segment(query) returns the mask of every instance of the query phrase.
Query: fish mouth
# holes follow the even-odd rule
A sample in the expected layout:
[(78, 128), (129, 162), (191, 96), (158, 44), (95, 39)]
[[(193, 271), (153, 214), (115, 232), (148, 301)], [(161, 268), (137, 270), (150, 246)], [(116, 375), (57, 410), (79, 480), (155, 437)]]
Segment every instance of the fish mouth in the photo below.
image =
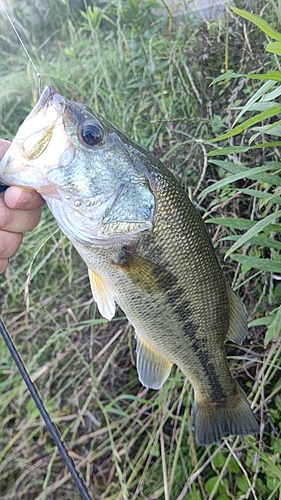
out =
[(44, 106), (48, 106), (49, 101), (52, 101), (52, 104), (58, 113), (61, 114), (64, 110), (65, 103), (65, 99), (57, 90), (54, 86), (45, 86), (37, 102), (29, 114), (27, 118), (30, 119), (34, 118), (41, 110)]
[[(7, 185), (17, 185), (22, 187), (33, 188), (41, 194), (52, 195), (58, 197), (55, 186), (46, 185), (45, 177), (47, 172), (52, 169), (57, 167), (57, 157), (64, 152), (65, 136), (64, 138), (63, 122), (64, 116), (67, 105), (67, 99), (60, 95), (55, 87), (51, 86), (46, 86), (34, 107), (19, 128), (10, 148), (8, 149), (0, 163), (0, 182)], [(59, 129), (60, 137), (56, 140), (57, 146), (53, 148), (48, 147), (53, 143), (53, 137), (55, 129)], [(74, 154), (69, 147), (67, 152), (72, 158)], [(36, 160), (40, 157), (40, 163)]]

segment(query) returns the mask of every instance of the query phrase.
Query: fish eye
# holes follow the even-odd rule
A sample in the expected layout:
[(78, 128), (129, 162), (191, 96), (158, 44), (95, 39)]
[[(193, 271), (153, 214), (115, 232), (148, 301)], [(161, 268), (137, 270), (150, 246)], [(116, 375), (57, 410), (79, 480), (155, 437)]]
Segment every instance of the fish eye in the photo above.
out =
[(80, 132), (82, 140), (89, 146), (93, 146), (97, 145), (101, 143), (103, 139), (103, 132), (101, 128), (97, 125), (92, 123), (85, 123), (82, 127)]

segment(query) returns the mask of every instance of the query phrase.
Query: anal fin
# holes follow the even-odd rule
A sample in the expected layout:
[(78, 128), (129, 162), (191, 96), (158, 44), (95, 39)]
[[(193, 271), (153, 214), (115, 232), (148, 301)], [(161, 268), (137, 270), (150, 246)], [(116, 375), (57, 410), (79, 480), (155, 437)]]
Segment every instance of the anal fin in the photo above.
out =
[(155, 389), (159, 389), (163, 384), (169, 375), (171, 368), (173, 363), (168, 360), (157, 353), (142, 337), (138, 336), (137, 341), (137, 346), (136, 350), (137, 358), (137, 369), (140, 382), (147, 388)]
[(227, 287), (229, 302), (229, 307), (230, 313), (229, 315), (230, 319), (228, 331), (226, 335), (226, 339), (230, 340), (238, 344), (242, 344), (247, 334), (248, 327), (247, 323), (247, 319), (245, 310), (242, 304), (231, 288), (228, 285)]
[(112, 296), (108, 286), (106, 282), (97, 274), (95, 272), (88, 268), (89, 278), (93, 297), (97, 304), (100, 314), (106, 319), (110, 320), (114, 317), (115, 313), (115, 302)]

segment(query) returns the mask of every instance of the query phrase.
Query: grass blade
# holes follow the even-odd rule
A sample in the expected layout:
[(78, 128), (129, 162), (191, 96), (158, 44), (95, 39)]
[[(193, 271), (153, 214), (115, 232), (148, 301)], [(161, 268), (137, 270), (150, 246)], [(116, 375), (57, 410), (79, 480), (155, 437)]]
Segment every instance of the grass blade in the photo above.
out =
[(272, 38), (276, 40), (281, 41), (281, 34), (276, 31), (265, 21), (261, 18), (260, 17), (248, 12), (237, 8), (230, 5), (230, 9), (235, 13), (239, 15), (245, 19), (248, 20), (254, 24), (262, 31), (271, 38)]
[(251, 268), (258, 269), (265, 272), (274, 273), (281, 273), (281, 262), (274, 261), (272, 260), (255, 257), (248, 256), (237, 254), (233, 254), (232, 259)]
[(241, 117), (248, 111), (249, 111), (252, 105), (271, 88), (275, 85), (275, 81), (271, 80), (268, 81), (262, 85), (262, 87), (258, 89), (256, 93), (249, 99), (236, 118), (234, 122), (234, 125), (238, 122)]
[(245, 74), (244, 76), (248, 78), (262, 80), (269, 80), (281, 81), (281, 72), (279, 71), (275, 71), (265, 74), (255, 73)]
[(243, 235), (235, 242), (227, 252), (225, 256), (226, 259), (231, 253), (232, 253), (242, 246), (243, 245), (249, 242), (250, 239), (255, 236), (260, 232), (264, 230), (271, 222), (275, 220), (279, 217), (281, 216), (281, 210), (278, 211), (273, 213), (269, 215), (263, 219), (259, 221)]
[(250, 118), (226, 133), (219, 136), (215, 138), (210, 140), (209, 142), (212, 143), (224, 140), (242, 133), (243, 132), (247, 129), (259, 122), (277, 115), (277, 114), (281, 112), (281, 105), (278, 106), (270, 109), (266, 111), (260, 113)]
[[(207, 223), (211, 223), (218, 224), (222, 226), (240, 230), (247, 230), (252, 227), (258, 222), (254, 221), (251, 221), (247, 219), (239, 218), (223, 218), (217, 217), (219, 218), (211, 218), (206, 220), (205, 222)], [(271, 224), (268, 226), (268, 230), (271, 231), (278, 233), (281, 233), (281, 225), (279, 224)]]
[[(203, 199), (206, 195), (212, 192), (220, 189), (225, 186), (244, 178), (251, 179), (258, 179), (260, 174), (267, 172), (271, 168), (276, 169), (276, 164), (272, 165), (273, 166), (267, 165), (261, 167), (251, 168), (246, 168), (241, 165), (231, 164), (232, 168), (239, 171), (238, 172), (219, 181), (213, 184), (207, 188), (202, 191), (199, 196), (199, 199)], [(229, 162), (218, 161), (212, 160), (212, 163), (224, 168), (228, 168)], [(276, 178), (275, 180), (277, 185), (281, 186), (281, 178), (275, 176)], [(263, 182), (266, 182), (265, 178)]]

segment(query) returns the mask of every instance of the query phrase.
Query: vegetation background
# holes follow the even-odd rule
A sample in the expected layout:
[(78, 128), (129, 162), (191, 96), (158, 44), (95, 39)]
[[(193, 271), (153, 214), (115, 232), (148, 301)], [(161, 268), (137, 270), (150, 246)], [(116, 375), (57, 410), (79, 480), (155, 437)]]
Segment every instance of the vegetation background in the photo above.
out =
[[(45, 1), (9, 1), (9, 12), (41, 75), (41, 85), (53, 83), (62, 94), (93, 107), (166, 162), (191, 197), (209, 226), (225, 274), (246, 306), (250, 324), (249, 335), (242, 347), (228, 345), (229, 359), (234, 375), (247, 393), (261, 422), (261, 435), (223, 440), (221, 444), (205, 448), (195, 445), (192, 426), (192, 392), (190, 384), (176, 367), (161, 391), (149, 391), (140, 385), (136, 375), (133, 332), (121, 310), (110, 324), (100, 317), (92, 298), (86, 268), (45, 208), (39, 227), (25, 237), (24, 243), (0, 281), (1, 313), (30, 373), (38, 386), (49, 412), (61, 431), (95, 498), (111, 500), (204, 500), (249, 499), (268, 500), (281, 498), (280, 369), (280, 294), (281, 290), (280, 191), (280, 84), (281, 6), (279, 1), (252, 1), (252, 12), (264, 21), (256, 23), (232, 11), (212, 22), (197, 23), (186, 13), (176, 20), (164, 1), (114, 0), (101, 2), (66, 0)], [(0, 346), (0, 490), (2, 500), (75, 499), (79, 497), (2, 340)], [(0, 136), (11, 139), (37, 99), (38, 85), (36, 74), (5, 15), (1, 10), (0, 52)], [(243, 9), (244, 1), (236, 1), (235, 6)], [(220, 134), (220, 141), (210, 143)]]

